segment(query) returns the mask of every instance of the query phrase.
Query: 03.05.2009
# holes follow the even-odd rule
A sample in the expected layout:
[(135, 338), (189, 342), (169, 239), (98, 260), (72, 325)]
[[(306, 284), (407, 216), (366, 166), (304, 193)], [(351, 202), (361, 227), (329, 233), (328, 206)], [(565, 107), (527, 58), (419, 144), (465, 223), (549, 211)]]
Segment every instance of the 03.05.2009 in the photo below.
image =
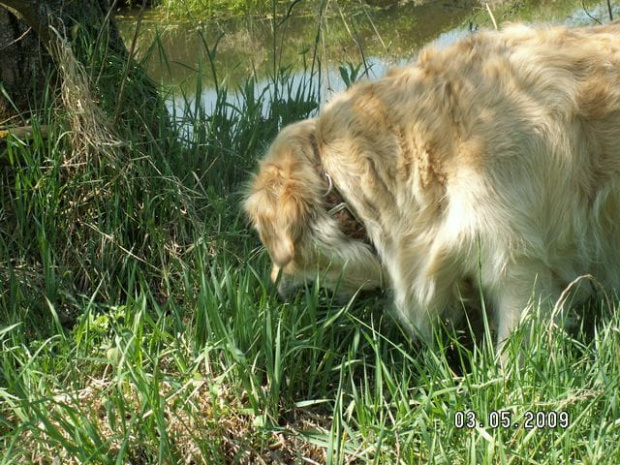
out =
[(568, 412), (564, 411), (542, 411), (534, 412), (529, 410), (524, 412), (520, 421), (513, 421), (513, 412), (509, 410), (500, 410), (498, 411), (490, 411), (486, 417), (485, 421), (480, 420), (478, 415), (473, 411), (456, 411), (454, 417), (454, 426), (459, 429), (490, 428), (494, 429), (503, 428), (505, 429), (522, 427), (529, 430), (534, 429), (552, 429), (559, 428), (566, 429), (570, 424), (570, 418)]

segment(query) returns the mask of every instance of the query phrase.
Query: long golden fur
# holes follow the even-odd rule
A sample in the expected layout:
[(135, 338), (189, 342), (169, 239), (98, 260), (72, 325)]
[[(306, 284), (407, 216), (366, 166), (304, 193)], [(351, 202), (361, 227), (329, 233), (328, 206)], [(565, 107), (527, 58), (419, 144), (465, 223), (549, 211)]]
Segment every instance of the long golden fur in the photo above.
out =
[[(582, 275), (590, 274), (609, 291), (620, 288), (620, 24), (582, 28), (510, 26), (501, 32), (483, 30), (445, 49), (424, 48), (415, 64), (392, 71), (379, 80), (359, 83), (335, 98), (318, 117), (290, 125), (275, 139), (250, 186), (245, 208), (275, 264), (272, 279), (282, 270), (280, 292), (287, 293), (291, 286), (322, 273), (322, 285), (347, 293), (380, 287), (390, 288), (399, 318), (413, 335), (429, 337), (435, 319), (460, 311), (462, 297), (476, 295), (480, 289), (495, 311), (498, 341), (503, 341), (519, 322), (523, 312), (534, 304), (553, 305), (567, 285)], [(349, 208), (362, 223), (371, 242), (351, 238), (326, 205), (326, 192), (337, 188)], [(577, 298), (583, 299), (593, 292), (591, 286), (581, 286)]]

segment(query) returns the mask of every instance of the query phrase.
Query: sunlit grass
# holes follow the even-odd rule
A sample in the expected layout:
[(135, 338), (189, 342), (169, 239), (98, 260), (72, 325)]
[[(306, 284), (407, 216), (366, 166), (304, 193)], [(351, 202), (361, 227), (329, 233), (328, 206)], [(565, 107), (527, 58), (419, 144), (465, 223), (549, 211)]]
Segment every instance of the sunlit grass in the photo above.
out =
[[(533, 343), (523, 349), (520, 340), (531, 334), (517, 334), (507, 349), (520, 355), (523, 361), (501, 369), (494, 354), (483, 349), (466, 349), (447, 334), (439, 336), (436, 348), (414, 350), (384, 313), (381, 301), (369, 300), (356, 307), (333, 307), (314, 289), (294, 303), (280, 304), (250, 266), (230, 266), (223, 257), (210, 264), (203, 246), (182, 278), (189, 286), (182, 303), (159, 304), (146, 285), (120, 306), (88, 305), (74, 326), (44, 339), (25, 341), (19, 326), (8, 328), (1, 333), (3, 442), (5, 456), (22, 463), (59, 455), (65, 463), (109, 462), (111, 457), (150, 463), (194, 461), (198, 463), (258, 462), (260, 458), (278, 463), (303, 463), (303, 456), (322, 463), (346, 463), (354, 458), (363, 463), (567, 463), (576, 457), (613, 464), (618, 456), (617, 433), (620, 344), (617, 315), (606, 320), (591, 338), (566, 334), (539, 324), (534, 326)], [(476, 424), (459, 429), (455, 425), (456, 412), (475, 412)], [(568, 427), (547, 427), (549, 415), (568, 413)], [(468, 366), (464, 370), (445, 356), (448, 350), (460, 352)], [(502, 412), (509, 412), (511, 427), (491, 426)]]

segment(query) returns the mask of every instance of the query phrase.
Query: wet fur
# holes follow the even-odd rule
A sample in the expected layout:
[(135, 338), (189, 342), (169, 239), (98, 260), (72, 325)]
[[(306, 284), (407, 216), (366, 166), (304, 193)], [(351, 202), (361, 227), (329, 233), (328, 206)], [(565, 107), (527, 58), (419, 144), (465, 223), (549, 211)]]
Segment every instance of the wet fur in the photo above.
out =
[[(620, 279), (620, 25), (573, 29), (514, 25), (501, 32), (482, 31), (446, 49), (425, 48), (415, 64), (392, 71), (379, 80), (359, 83), (335, 98), (317, 117), (287, 126), (274, 141), (251, 184), (244, 207), (274, 262), (273, 278), (282, 270), (281, 292), (322, 272), (322, 284), (349, 294), (359, 289), (390, 288), (400, 320), (413, 334), (427, 339), (437, 318), (460, 313), (462, 297), (478, 294), (478, 284), (496, 313), (498, 341), (504, 340), (518, 323), (525, 310), (540, 302), (550, 308), (570, 282), (589, 273), (609, 292), (619, 287)], [(324, 207), (324, 195), (330, 186), (317, 167), (317, 152), (321, 166), (362, 221), (375, 248), (347, 237)], [(581, 285), (575, 300), (586, 299), (594, 288)]]

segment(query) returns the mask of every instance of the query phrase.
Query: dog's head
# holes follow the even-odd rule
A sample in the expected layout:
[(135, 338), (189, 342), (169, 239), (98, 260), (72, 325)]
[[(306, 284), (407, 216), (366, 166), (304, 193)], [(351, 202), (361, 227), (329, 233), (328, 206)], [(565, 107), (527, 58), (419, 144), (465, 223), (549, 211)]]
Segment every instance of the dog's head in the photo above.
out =
[(332, 187), (320, 164), (319, 148), (315, 136), (315, 120), (305, 120), (284, 128), (274, 141), (260, 164), (259, 171), (251, 181), (244, 207), (252, 223), (256, 229), (273, 262), (271, 278), (274, 282), (281, 273), (278, 291), (285, 298), (307, 281), (319, 277), (322, 286), (337, 292), (338, 297), (347, 298), (359, 290), (370, 290), (382, 287), (384, 276), (383, 268), (372, 246), (365, 241), (348, 236), (330, 208), (327, 198)]

